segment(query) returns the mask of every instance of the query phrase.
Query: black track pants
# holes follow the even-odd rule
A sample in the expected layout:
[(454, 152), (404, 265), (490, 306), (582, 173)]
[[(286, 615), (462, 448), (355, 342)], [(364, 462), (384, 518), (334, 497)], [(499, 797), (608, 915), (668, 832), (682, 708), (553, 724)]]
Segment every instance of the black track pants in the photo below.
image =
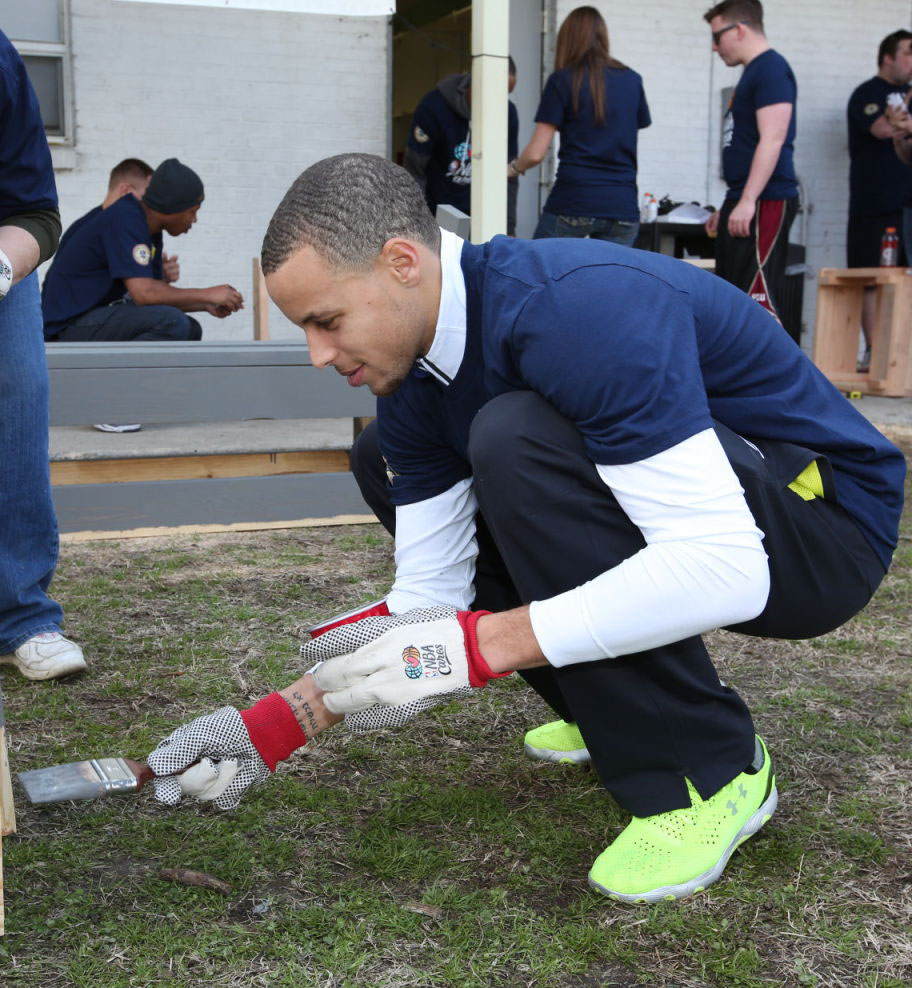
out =
[[(479, 509), (475, 607), (498, 611), (561, 593), (591, 579), (638, 551), (645, 543), (588, 460), (578, 430), (535, 393), (515, 391), (492, 400), (479, 413), (472, 426), (469, 451)], [(706, 799), (744, 769), (754, 756), (754, 729), (748, 708), (734, 690), (722, 685), (699, 635), (661, 647), (613, 659), (529, 670), (521, 674), (563, 719), (577, 722), (604, 785), (626, 809), (640, 817), (688, 805), (685, 776)], [(813, 455), (790, 444), (757, 442), (762, 453), (720, 424), (716, 432), (741, 482), (770, 558), (772, 591), (760, 616), (731, 630), (759, 636), (798, 638), (816, 636), (841, 625), (865, 605), (884, 574), (879, 561), (849, 516), (838, 505), (823, 499), (805, 501), (787, 487)], [(361, 435), (352, 453), (352, 467), (366, 500), (388, 530), (394, 531), (394, 510), (373, 424)]]

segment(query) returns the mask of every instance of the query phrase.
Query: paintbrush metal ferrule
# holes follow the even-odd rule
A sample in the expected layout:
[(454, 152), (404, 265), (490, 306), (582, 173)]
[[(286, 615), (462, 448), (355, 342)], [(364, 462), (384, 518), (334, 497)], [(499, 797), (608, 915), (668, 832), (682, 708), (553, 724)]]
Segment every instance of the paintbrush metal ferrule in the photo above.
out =
[(47, 803), (71, 800), (92, 799), (114, 794), (136, 792), (140, 786), (139, 778), (123, 758), (100, 758), (19, 773), (18, 777), (31, 803)]

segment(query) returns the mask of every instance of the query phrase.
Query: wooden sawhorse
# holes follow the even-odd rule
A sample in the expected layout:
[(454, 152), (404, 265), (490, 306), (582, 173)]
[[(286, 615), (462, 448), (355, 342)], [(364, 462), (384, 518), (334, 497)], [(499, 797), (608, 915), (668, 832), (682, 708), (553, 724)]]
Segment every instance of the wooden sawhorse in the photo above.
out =
[[(840, 269), (824, 268), (819, 273), (813, 359), (818, 368), (841, 390), (891, 397), (912, 396), (912, 360), (910, 356), (910, 339), (912, 335), (912, 269), (879, 267), (875, 268)], [(868, 373), (858, 373), (856, 367), (863, 299), (866, 287), (876, 290), (876, 311), (871, 340), (871, 358)]]

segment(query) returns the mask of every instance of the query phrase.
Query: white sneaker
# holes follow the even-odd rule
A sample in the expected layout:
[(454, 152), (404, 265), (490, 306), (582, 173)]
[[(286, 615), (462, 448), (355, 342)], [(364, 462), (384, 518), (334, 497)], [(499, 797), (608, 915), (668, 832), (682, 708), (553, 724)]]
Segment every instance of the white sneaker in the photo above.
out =
[(99, 431), (110, 433), (123, 433), (136, 432), (141, 430), (141, 424), (137, 423), (125, 424), (95, 423), (94, 428)]
[(45, 632), (34, 636), (21, 645), (12, 653), (0, 656), (0, 664), (8, 664), (16, 666), (25, 677), (34, 680), (41, 680), (60, 677), (84, 670), (87, 666), (82, 650), (79, 645), (65, 638), (58, 632)]

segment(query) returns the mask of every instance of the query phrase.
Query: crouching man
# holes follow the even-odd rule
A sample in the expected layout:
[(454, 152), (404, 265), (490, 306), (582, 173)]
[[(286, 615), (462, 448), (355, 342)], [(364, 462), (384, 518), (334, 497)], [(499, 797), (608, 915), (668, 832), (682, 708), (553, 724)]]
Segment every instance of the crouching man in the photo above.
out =
[[(768, 313), (733, 285), (675, 259), (592, 240), (494, 240), (473, 246), (437, 228), (416, 185), (402, 169), (378, 157), (350, 153), (318, 162), (298, 178), (277, 210), (264, 239), (262, 262), (270, 294), (288, 318), (305, 331), (314, 365), (329, 367), (378, 396), (377, 419), (353, 450), (353, 467), (366, 499), (396, 539), (396, 582), (382, 604), (323, 627), (302, 651), (320, 666), (245, 712), (227, 708), (177, 729), (148, 759), (156, 772), (170, 776), (203, 755), (211, 759), (203, 795), (228, 808), (304, 741), (346, 715), (353, 729), (392, 725), (515, 670), (551, 705), (558, 719), (526, 734), (526, 751), (538, 759), (588, 761), (632, 820), (593, 861), (588, 881), (611, 898), (634, 902), (674, 899), (700, 891), (719, 877), (734, 849), (768, 822), (778, 802), (772, 759), (744, 701), (717, 676), (700, 634), (722, 626), (752, 636), (803, 638), (830, 632), (865, 607), (891, 562), (902, 504), (903, 456), (834, 389)], [(157, 781), (158, 798), (175, 803), (183, 792), (177, 778)]]

